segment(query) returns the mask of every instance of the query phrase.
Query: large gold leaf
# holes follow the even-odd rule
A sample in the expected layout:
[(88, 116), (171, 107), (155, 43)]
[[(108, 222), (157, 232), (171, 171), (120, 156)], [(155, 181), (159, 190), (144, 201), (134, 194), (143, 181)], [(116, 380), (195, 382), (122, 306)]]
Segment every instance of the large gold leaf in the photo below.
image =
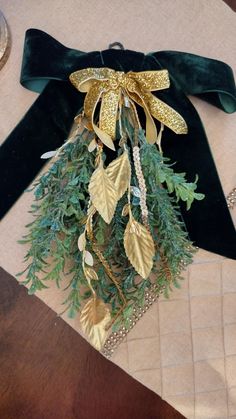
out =
[(98, 168), (94, 172), (90, 180), (89, 187), (90, 196), (93, 204), (106, 223), (110, 223), (114, 215), (115, 209), (118, 201), (118, 197), (115, 185), (109, 177), (101, 163)]
[(107, 335), (106, 327), (109, 323), (111, 319), (109, 308), (102, 300), (95, 296), (88, 300), (88, 301), (83, 308), (81, 312), (80, 319), (81, 326), (83, 331), (89, 339), (91, 343), (97, 350), (101, 350), (106, 339)]
[(124, 245), (127, 256), (134, 268), (140, 275), (141, 277), (146, 278), (148, 277), (151, 271), (153, 264), (153, 259), (155, 252), (154, 242), (150, 233), (143, 225), (139, 223), (131, 216), (131, 217), (126, 227), (124, 235)]
[(130, 181), (131, 171), (129, 159), (127, 151), (125, 151), (122, 155), (117, 158), (110, 163), (107, 168), (106, 171), (109, 177), (115, 185), (117, 190), (118, 195), (118, 199), (120, 199), (126, 191), (128, 187)]

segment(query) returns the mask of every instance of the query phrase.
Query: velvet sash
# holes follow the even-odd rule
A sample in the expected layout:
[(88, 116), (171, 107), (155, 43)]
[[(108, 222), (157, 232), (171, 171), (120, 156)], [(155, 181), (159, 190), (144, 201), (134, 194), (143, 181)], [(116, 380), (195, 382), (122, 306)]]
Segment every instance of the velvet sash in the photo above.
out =
[(21, 84), (27, 88), (39, 93), (40, 95), (21, 121), (8, 137), (0, 149), (0, 174), (1, 178), (0, 189), (0, 218), (4, 215), (31, 182), (45, 163), (39, 157), (45, 152), (59, 147), (67, 137), (75, 115), (83, 105), (84, 94), (78, 92), (70, 83), (68, 77), (74, 71), (88, 67), (107, 67), (122, 71), (136, 71), (168, 69), (172, 85), (168, 89), (153, 93), (180, 113), (186, 121), (189, 129), (188, 134), (178, 136), (168, 129), (164, 130), (163, 145), (164, 154), (176, 162), (175, 170), (187, 173), (188, 180), (193, 181), (197, 172), (199, 176), (198, 190), (206, 196), (204, 200), (195, 202), (189, 212), (181, 205), (181, 212), (191, 239), (196, 246), (236, 260), (236, 234), (204, 130), (199, 115), (186, 95), (195, 95), (228, 113), (233, 113), (236, 109), (236, 90), (232, 70), (226, 63), (183, 52), (169, 51), (153, 52), (146, 54), (129, 50), (108, 49), (103, 51), (95, 51), (87, 53), (65, 47), (52, 37), (40, 30), (30, 28), (26, 33), (21, 75)]

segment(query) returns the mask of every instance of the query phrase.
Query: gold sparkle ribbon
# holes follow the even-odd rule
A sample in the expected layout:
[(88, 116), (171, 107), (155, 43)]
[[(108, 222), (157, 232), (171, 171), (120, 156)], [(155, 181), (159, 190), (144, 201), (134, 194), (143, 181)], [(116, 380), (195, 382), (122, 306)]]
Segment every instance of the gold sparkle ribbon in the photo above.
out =
[[(143, 107), (146, 117), (146, 137), (148, 142), (155, 143), (157, 139), (157, 132), (155, 123), (153, 117), (176, 133), (177, 134), (187, 134), (187, 126), (185, 121), (182, 116), (171, 107), (152, 94), (152, 91), (167, 89), (170, 85), (169, 75), (167, 70), (148, 71), (138, 72), (130, 72), (126, 73), (108, 68), (87, 68), (72, 73), (69, 78), (72, 84), (81, 92), (87, 93), (84, 102), (84, 112), (95, 132), (101, 141), (114, 149), (113, 141), (115, 137), (118, 109), (122, 94), (127, 97), (132, 101)], [(101, 105), (99, 117), (99, 127), (94, 122), (94, 115), (97, 104), (101, 99)]]

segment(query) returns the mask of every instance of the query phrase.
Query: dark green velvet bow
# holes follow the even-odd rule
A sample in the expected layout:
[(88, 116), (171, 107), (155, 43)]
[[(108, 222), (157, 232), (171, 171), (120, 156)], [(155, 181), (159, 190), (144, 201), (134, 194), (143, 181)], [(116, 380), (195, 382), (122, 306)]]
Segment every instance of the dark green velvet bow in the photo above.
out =
[(199, 174), (198, 190), (206, 196), (204, 200), (194, 202), (189, 213), (181, 206), (182, 215), (191, 239), (197, 246), (230, 258), (236, 258), (236, 234), (202, 124), (197, 112), (186, 95), (195, 95), (228, 113), (233, 113), (236, 109), (236, 90), (232, 70), (226, 63), (183, 52), (169, 51), (153, 52), (146, 54), (134, 51), (109, 49), (102, 51), (95, 51), (87, 53), (67, 48), (46, 33), (36, 29), (30, 29), (26, 32), (21, 77), (22, 86), (41, 94), (18, 125), (8, 137), (0, 150), (1, 193), (0, 216), (3, 216), (36, 175), (44, 163), (39, 157), (46, 151), (59, 147), (67, 137), (74, 117), (83, 104), (84, 94), (78, 92), (71, 84), (68, 77), (74, 71), (89, 67), (106, 67), (122, 71), (136, 71), (168, 69), (171, 81), (171, 88), (154, 93), (181, 114), (187, 123), (189, 131), (187, 135), (177, 136), (167, 128), (163, 140), (163, 153), (176, 163), (175, 171), (187, 172), (189, 181), (195, 179), (195, 173)]

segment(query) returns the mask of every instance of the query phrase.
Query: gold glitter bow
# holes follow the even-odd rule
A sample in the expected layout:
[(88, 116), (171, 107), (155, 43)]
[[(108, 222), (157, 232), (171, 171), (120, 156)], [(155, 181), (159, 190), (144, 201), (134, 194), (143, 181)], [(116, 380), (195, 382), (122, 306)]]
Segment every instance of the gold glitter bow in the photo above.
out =
[[(148, 142), (153, 143), (157, 140), (157, 132), (153, 117), (172, 130), (177, 134), (183, 134), (187, 133), (187, 126), (185, 121), (180, 114), (168, 105), (153, 95), (151, 92), (168, 88), (170, 84), (168, 71), (164, 70), (136, 72), (130, 72), (126, 73), (108, 68), (88, 68), (73, 72), (70, 76), (70, 80), (75, 87), (81, 92), (87, 93), (84, 104), (84, 112), (98, 137), (109, 147), (114, 149), (113, 141), (115, 137), (118, 108), (122, 95), (132, 101), (143, 107), (146, 117), (146, 137)], [(101, 98), (101, 105), (99, 119), (99, 128), (94, 122), (94, 115), (96, 107)]]

